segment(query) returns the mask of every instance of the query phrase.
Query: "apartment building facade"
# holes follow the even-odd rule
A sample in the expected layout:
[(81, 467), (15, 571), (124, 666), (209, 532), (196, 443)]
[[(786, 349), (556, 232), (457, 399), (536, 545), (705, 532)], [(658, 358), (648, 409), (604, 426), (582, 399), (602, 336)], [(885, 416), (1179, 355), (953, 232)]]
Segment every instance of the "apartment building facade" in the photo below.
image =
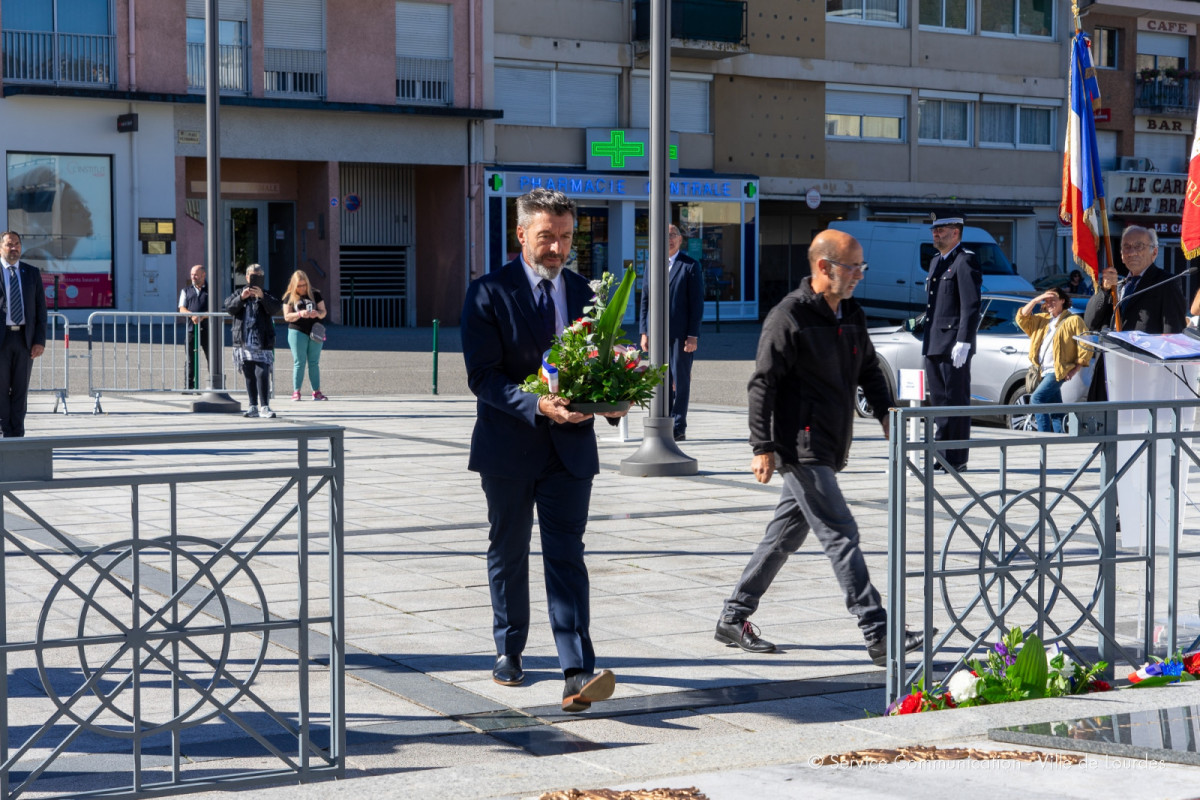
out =
[[(483, 22), (479, 0), (430, 3), (389, 0), (220, 0), (221, 205), (226, 284), (213, 289), (223, 297), (234, 289), (249, 262), (264, 264), (269, 289), (281, 295), (293, 269), (304, 269), (326, 298), (334, 322), (386, 326), (457, 320), (476, 242), (484, 235), (481, 120), (500, 115), (482, 106)], [(76, 320), (96, 309), (172, 311), (191, 264), (205, 262), (206, 172), (204, 0), (1, 0), (3, 74), (0, 143), (5, 155), (8, 190), (7, 226), (23, 232), (27, 257), (47, 273), (47, 297)]]
[[(1187, 263), (1179, 246), (1181, 217), (1186, 187), (1187, 165), (1195, 131), (1200, 83), (1200, 48), (1197, 41), (1197, 27), (1200, 22), (1200, 4), (1180, 0), (1133, 2), (1096, 2), (1083, 4), (1082, 26), (1092, 40), (1092, 50), (1103, 105), (1094, 115), (1112, 233), (1115, 241), (1125, 225), (1136, 224), (1155, 229), (1160, 241), (1159, 265), (1171, 272), (1183, 271)], [(1189, 278), (1189, 297), (1200, 283)]]
[[(672, 217), (689, 228), (690, 245), (707, 268), (710, 319), (720, 296), (722, 318), (758, 318), (808, 273), (807, 244), (835, 218), (928, 221), (930, 213), (953, 209), (992, 233), (1026, 278), (1064, 269), (1065, 242), (1056, 225), (1071, 24), (1065, 0), (675, 0), (672, 4), (671, 121), (679, 171), (673, 176)], [(487, 103), (503, 110), (504, 118), (487, 122), (489, 267), (513, 253), (512, 222), (501, 210), (515, 192), (540, 180), (584, 191), (584, 266), (599, 262), (610, 269), (645, 260), (643, 181), (596, 162), (594, 151), (611, 152), (613, 131), (634, 142), (648, 124), (646, 3), (632, 0), (495, 0), (495, 35), (487, 57), (492, 66)], [(612, 185), (623, 178), (623, 196), (614, 199)]]

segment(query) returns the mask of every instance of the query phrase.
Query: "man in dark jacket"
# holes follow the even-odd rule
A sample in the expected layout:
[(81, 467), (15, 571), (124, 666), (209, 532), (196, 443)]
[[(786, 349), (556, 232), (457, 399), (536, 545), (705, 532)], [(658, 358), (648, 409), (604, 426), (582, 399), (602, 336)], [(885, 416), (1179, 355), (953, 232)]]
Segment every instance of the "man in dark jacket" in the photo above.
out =
[[(811, 276), (776, 306), (765, 319), (757, 353), (756, 369), (748, 385), (750, 440), (754, 453), (751, 469), (759, 482), (768, 483), (777, 466), (785, 483), (775, 514), (725, 607), (714, 638), (750, 652), (772, 652), (776, 646), (760, 638), (748, 619), (787, 558), (801, 546), (812, 528), (832, 563), (849, 611), (857, 616), (872, 662), (882, 666), (886, 659), (886, 614), (860, 551), (858, 528), (836, 482), (836, 473), (846, 466), (853, 434), (855, 389), (860, 385), (888, 436), (887, 410), (894, 402), (867, 331), (864, 312), (851, 296), (866, 268), (861, 245), (845, 231), (827, 230), (817, 235), (809, 249)], [(918, 633), (907, 633), (906, 652), (920, 648), (924, 638)]]
[[(1187, 303), (1178, 281), (1152, 291), (1144, 291), (1169, 279), (1169, 275), (1154, 264), (1159, 250), (1155, 230), (1137, 226), (1129, 226), (1123, 231), (1121, 241), (1121, 256), (1129, 274), (1122, 282), (1115, 268), (1109, 267), (1101, 273), (1100, 288), (1088, 302), (1084, 315), (1084, 322), (1089, 330), (1096, 331), (1114, 325), (1113, 288), (1117, 289), (1121, 330), (1158, 334), (1182, 332), (1186, 326)], [(1094, 402), (1107, 400), (1106, 371), (1102, 356), (1095, 365), (1087, 399)]]

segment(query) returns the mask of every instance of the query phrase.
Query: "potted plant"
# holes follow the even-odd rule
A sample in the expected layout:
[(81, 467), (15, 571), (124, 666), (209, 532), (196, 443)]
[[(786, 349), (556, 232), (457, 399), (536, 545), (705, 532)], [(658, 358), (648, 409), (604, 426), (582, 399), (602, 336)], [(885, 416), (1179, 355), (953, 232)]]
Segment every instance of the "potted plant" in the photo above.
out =
[(1144, 68), (1138, 71), (1138, 75), (1139, 79), (1145, 82), (1155, 81), (1160, 76), (1160, 71), (1156, 68)]

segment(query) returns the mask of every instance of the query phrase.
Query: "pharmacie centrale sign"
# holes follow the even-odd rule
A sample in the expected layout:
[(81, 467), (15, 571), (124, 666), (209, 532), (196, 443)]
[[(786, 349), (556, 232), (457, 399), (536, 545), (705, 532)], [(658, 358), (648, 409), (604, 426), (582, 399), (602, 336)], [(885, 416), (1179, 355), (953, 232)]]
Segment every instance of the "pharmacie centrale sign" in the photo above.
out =
[[(650, 168), (650, 133), (648, 129), (598, 128), (586, 128), (586, 166), (589, 171), (648, 172)], [(672, 174), (679, 171), (679, 135), (671, 132), (668, 148), (668, 161)]]

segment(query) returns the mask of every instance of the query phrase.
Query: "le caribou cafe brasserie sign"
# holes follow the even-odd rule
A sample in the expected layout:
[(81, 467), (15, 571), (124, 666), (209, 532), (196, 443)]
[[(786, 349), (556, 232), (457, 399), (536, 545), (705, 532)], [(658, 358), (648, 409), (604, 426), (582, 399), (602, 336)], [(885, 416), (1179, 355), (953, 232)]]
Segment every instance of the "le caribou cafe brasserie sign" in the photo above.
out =
[(1187, 176), (1180, 174), (1166, 174), (1117, 172), (1105, 174), (1106, 195), (1110, 200), (1110, 209), (1113, 214), (1161, 216), (1182, 214), (1187, 188)]

